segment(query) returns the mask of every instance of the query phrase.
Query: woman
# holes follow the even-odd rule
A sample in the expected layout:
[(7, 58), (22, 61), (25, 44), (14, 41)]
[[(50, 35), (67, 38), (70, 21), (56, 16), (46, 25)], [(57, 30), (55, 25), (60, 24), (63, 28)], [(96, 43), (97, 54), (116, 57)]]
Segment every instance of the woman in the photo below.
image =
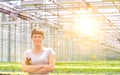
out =
[(22, 64), (23, 70), (24, 71), (29, 73), (29, 75), (49, 75), (49, 71), (50, 72), (54, 71), (55, 59), (55, 53), (52, 48), (45, 48), (43, 47), (44, 33), (40, 28), (36, 28), (34, 29), (33, 30), (31, 36), (31, 37), (33, 43), (33, 47), (34, 45), (33, 49), (26, 50), (24, 53), (23, 60)]

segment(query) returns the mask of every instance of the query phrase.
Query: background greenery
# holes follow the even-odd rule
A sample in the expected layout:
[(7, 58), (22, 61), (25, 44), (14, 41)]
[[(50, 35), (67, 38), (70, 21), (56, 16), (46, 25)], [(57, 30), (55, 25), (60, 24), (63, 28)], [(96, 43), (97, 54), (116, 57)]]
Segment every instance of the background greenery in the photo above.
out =
[[(97, 75), (95, 74), (104, 75), (119, 75), (120, 73), (120, 61), (116, 61), (112, 60), (113, 61), (109, 60), (111, 61), (87, 61), (71, 62), (56, 62), (55, 70), (52, 74), (51, 72), (51, 75)], [(11, 62), (13, 63), (1, 62), (0, 65), (0, 73), (5, 74), (17, 75), (21, 74), (19, 75), (23, 74), (26, 75), (28, 74), (22, 71), (22, 67), (21, 63)]]

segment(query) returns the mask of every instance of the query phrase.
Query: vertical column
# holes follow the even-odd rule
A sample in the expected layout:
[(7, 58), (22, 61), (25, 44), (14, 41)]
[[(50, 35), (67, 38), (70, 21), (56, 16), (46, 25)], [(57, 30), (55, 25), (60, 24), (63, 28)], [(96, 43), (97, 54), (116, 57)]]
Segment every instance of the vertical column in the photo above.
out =
[(22, 20), (21, 19), (20, 30), (20, 37), (19, 35), (20, 39), (20, 49), (21, 55), (20, 56), (22, 60), (22, 50), (23, 52), (22, 40), (23, 39), (22, 36), (23, 35), (22, 32), (22, 26), (23, 28), (22, 24)]
[(14, 58), (15, 60), (13, 61), (16, 61), (16, 25), (15, 23), (14, 34), (14, 51), (15, 55)]
[[(33, 24), (31, 24), (31, 25), (30, 29), (31, 27), (30, 32), (30, 38), (31, 38), (31, 34), (33, 28)], [(30, 48), (32, 48), (32, 43), (31, 39), (30, 40)]]
[(10, 63), (11, 59), (11, 25), (9, 25), (8, 32), (8, 60)]
[(3, 25), (1, 23), (1, 59), (0, 57), (2, 63), (3, 61)]
[[(3, 24), (1, 24), (1, 60), (3, 63)], [(1, 21), (6, 21), (6, 16), (3, 12), (2, 14), (2, 18)]]

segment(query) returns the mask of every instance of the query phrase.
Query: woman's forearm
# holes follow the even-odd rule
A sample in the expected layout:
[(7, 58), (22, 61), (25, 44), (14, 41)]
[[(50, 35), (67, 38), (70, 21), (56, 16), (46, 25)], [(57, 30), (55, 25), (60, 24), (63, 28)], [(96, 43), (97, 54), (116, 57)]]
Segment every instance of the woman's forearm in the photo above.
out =
[(34, 71), (34, 73), (46, 73), (54, 71), (54, 67), (50, 65), (44, 65), (43, 68), (42, 68), (38, 70)]
[(24, 65), (23, 68), (24, 71), (27, 72), (32, 73), (42, 68), (44, 66), (40, 65)]

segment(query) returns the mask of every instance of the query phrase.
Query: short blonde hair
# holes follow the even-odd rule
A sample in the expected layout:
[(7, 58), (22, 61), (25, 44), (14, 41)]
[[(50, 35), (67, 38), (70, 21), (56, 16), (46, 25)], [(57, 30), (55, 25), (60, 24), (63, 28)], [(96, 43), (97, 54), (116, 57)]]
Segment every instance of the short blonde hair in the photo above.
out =
[(32, 30), (31, 39), (34, 34), (39, 34), (43, 36), (44, 39), (44, 32), (42, 28), (38, 27), (37, 27)]

